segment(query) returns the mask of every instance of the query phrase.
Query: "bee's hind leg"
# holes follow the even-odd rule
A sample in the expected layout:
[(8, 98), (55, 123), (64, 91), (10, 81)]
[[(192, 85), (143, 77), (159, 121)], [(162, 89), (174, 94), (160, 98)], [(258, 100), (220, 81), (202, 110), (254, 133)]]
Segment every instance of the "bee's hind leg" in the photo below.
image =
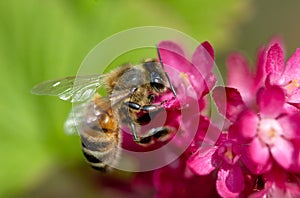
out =
[(150, 129), (144, 136), (139, 137), (137, 134), (136, 126), (132, 120), (131, 119), (128, 123), (133, 137), (133, 140), (137, 143), (143, 145), (151, 144), (152, 140), (158, 140), (162, 142), (167, 141), (165, 140), (169, 139), (169, 135), (171, 134), (172, 130), (170, 127), (166, 127), (166, 126), (154, 128)]
[[(131, 118), (127, 115), (126, 118), (132, 134), (133, 136), (133, 140), (139, 144), (149, 144), (152, 140), (157, 139), (164, 141), (168, 139), (168, 135), (171, 131), (169, 127), (164, 127), (166, 126), (154, 128), (149, 131), (148, 132), (145, 136), (139, 137), (137, 134), (136, 126)], [(123, 104), (129, 108), (136, 110), (142, 110), (148, 112), (157, 113), (163, 109), (162, 104), (166, 101), (164, 101), (159, 105), (146, 105), (142, 106), (136, 103), (132, 102), (126, 102)], [(148, 113), (147, 116), (137, 121), (141, 122), (145, 121), (144, 118), (147, 118), (146, 121), (150, 121), (151, 119), (149, 115)]]
[(138, 139), (137, 143), (142, 144), (147, 144), (151, 143), (152, 140), (159, 139), (160, 141), (164, 141), (168, 139), (169, 136), (168, 135), (170, 134), (171, 130), (169, 127), (163, 126), (165, 127), (160, 127), (154, 128), (148, 131), (148, 132), (145, 136), (139, 137), (139, 141)]

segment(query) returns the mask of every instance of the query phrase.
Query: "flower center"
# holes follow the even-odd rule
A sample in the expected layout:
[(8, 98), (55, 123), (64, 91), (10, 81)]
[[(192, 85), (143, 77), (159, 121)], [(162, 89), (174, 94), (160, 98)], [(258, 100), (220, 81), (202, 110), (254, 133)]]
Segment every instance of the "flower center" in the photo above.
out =
[(288, 83), (285, 87), (286, 90), (288, 95), (292, 94), (292, 93), (294, 90), (299, 88), (300, 86), (299, 81), (298, 83), (298, 79), (294, 79)]
[(225, 162), (227, 162), (229, 164), (233, 164), (237, 161), (239, 157), (235, 154), (232, 148), (233, 145), (230, 143), (225, 143), (224, 145), (219, 148), (218, 152), (219, 156), (221, 156)]
[(233, 157), (232, 149), (231, 148), (227, 148), (227, 149), (224, 154), (225, 157), (230, 161), (232, 161)]
[(281, 135), (282, 135), (282, 129), (280, 125), (277, 120), (268, 118), (264, 119), (263, 118), (260, 122), (258, 130), (258, 135), (261, 140), (265, 143), (269, 145), (271, 145), (274, 143), (275, 139)]
[(183, 79), (185, 84), (188, 85), (190, 84), (189, 79), (189, 78), (188, 74), (184, 73), (185, 72), (180, 72), (180, 74), (179, 74), (182, 79)]

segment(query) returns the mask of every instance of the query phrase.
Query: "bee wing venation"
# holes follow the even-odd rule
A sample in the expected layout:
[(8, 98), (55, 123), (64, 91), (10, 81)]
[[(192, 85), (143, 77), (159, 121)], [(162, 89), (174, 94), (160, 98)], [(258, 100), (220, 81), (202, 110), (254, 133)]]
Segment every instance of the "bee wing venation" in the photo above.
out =
[(85, 76), (73, 76), (59, 79), (46, 81), (41, 83), (37, 85), (32, 89), (32, 93), (34, 94), (41, 95), (45, 95), (58, 96), (60, 99), (64, 100), (68, 100), (72, 102), (81, 102), (86, 100), (92, 96), (95, 93), (97, 89), (103, 85), (103, 79), (104, 75), (89, 75)]
[(101, 110), (97, 108), (97, 104), (95, 104), (94, 99), (96, 97), (101, 97), (101, 100), (106, 102), (105, 103), (107, 104), (106, 108), (115, 108), (117, 104), (121, 103), (121, 102), (131, 94), (128, 90), (123, 90), (115, 93), (109, 96), (107, 96), (103, 97), (96, 93), (93, 98), (85, 102), (81, 103), (77, 103), (73, 104), (73, 106), (64, 125), (64, 129), (67, 134), (80, 134), (83, 125), (84, 126), (90, 125), (93, 126), (97, 126), (99, 114), (100, 116), (104, 110), (105, 112), (104, 106), (101, 106)]
[(110, 95), (109, 98), (112, 108), (113, 107), (120, 103), (124, 101), (124, 99), (129, 98), (132, 93), (131, 94), (130, 90), (121, 90), (116, 92), (115, 92)]
[(102, 114), (101, 110), (97, 108), (97, 106), (94, 101), (95, 96), (96, 97), (101, 97), (101, 100), (106, 101), (108, 105), (109, 103), (109, 98), (107, 97), (102, 97), (98, 94), (95, 94), (94, 98), (91, 99), (83, 103), (77, 103), (73, 104), (72, 110), (70, 111), (68, 116), (65, 122), (64, 127), (65, 132), (70, 135), (71, 134), (79, 134), (84, 131), (81, 131), (83, 127), (90, 126), (98, 126), (98, 116)]
[(65, 122), (64, 125), (64, 130), (66, 134), (70, 135), (74, 134), (78, 134), (78, 123), (77, 123), (75, 118), (74, 117), (73, 111), (71, 111), (68, 116), (68, 117)]
[(98, 114), (97, 110), (96, 109), (92, 110), (93, 106), (94, 108), (94, 104), (93, 100), (91, 100), (84, 103), (79, 103), (75, 105), (73, 105), (72, 109), (69, 113), (67, 118), (64, 124), (64, 129), (66, 133), (66, 134), (70, 135), (71, 134), (80, 134), (81, 131), (83, 126), (85, 126), (90, 122), (96, 122), (98, 118), (97, 114)]
[(67, 118), (64, 124), (64, 130), (68, 135), (75, 134), (79, 134), (79, 128), (85, 116), (85, 109), (86, 109), (89, 104), (90, 106), (91, 101), (89, 101), (87, 102), (75, 105), (73, 105), (72, 109), (69, 113)]

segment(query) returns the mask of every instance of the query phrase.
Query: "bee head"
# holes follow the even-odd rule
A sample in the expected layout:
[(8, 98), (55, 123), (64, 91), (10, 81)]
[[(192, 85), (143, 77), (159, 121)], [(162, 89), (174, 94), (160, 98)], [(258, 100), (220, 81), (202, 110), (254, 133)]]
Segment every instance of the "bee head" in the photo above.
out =
[(172, 92), (176, 98), (176, 93), (172, 85), (168, 75), (164, 70), (162, 64), (156, 60), (149, 60), (145, 62), (144, 61), (144, 66), (146, 69), (148, 74), (148, 78), (151, 86), (155, 92), (159, 93), (163, 93), (167, 91), (168, 89), (173, 91)]

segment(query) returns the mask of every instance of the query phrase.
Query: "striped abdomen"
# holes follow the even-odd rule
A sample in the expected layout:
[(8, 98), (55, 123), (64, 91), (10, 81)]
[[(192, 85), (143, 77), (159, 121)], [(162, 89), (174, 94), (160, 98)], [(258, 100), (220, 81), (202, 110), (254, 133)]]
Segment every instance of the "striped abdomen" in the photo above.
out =
[(120, 128), (117, 120), (115, 116), (114, 118), (112, 107), (111, 109), (109, 101), (107, 98), (103, 98), (97, 94), (96, 95), (93, 102), (87, 107), (86, 117), (84, 122), (81, 127), (81, 131), (80, 135), (81, 137), (83, 154), (92, 167), (98, 170), (106, 171), (108, 167), (113, 166), (118, 161), (119, 153), (119, 149), (121, 141), (121, 137)]

